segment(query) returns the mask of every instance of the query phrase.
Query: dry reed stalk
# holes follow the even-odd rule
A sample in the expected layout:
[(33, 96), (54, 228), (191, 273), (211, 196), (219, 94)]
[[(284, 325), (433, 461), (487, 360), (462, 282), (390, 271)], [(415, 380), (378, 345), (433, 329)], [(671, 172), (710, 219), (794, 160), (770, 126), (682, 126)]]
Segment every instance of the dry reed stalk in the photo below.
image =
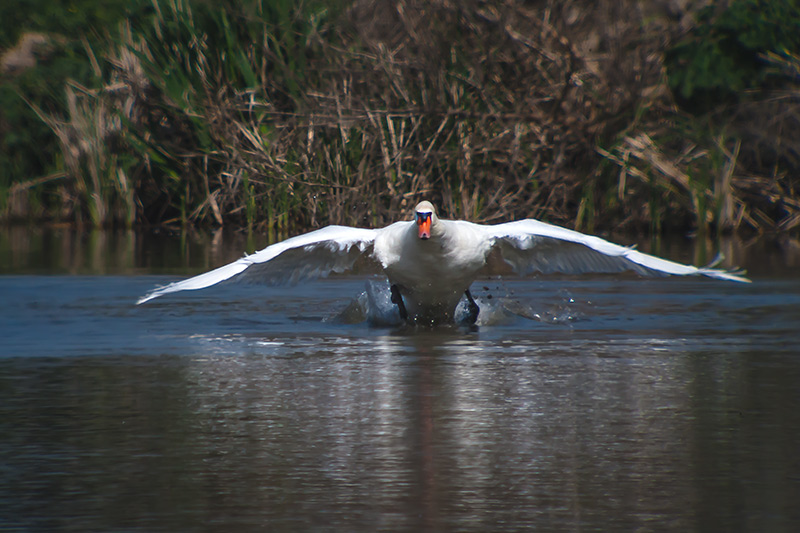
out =
[[(149, 41), (128, 28), (123, 31), (125, 44), (111, 60), (119, 96), (115, 101), (100, 90), (92, 101), (95, 110), (75, 108), (75, 116), (107, 117), (112, 103), (124, 111), (127, 147), (135, 146), (142, 163), (121, 173), (107, 168), (115, 159), (97, 155), (85, 188), (105, 192), (101, 175), (113, 175), (125, 206), (133, 203), (141, 220), (181, 219), (190, 224), (240, 224), (277, 233), (291, 233), (331, 223), (378, 226), (406, 216), (416, 201), (426, 197), (440, 206), (443, 215), (490, 223), (535, 215), (560, 223), (609, 228), (623, 221), (631, 228), (647, 227), (659, 218), (705, 225), (710, 215), (719, 226), (795, 224), (793, 198), (797, 181), (782, 175), (758, 177), (747, 142), (684, 140), (678, 124), (682, 119), (665, 88), (661, 56), (668, 40), (681, 28), (643, 3), (633, 1), (589, 3), (577, 0), (529, 5), (512, 1), (352, 2), (335, 21), (310, 29), (297, 23), (305, 16), (293, 5), (282, 28), (243, 16), (234, 23), (204, 18), (186, 2), (156, 3), (156, 22)], [(796, 142), (773, 131), (797, 126), (800, 113), (785, 103), (796, 95), (781, 101), (783, 119), (764, 125), (771, 139), (782, 139), (768, 148), (782, 161), (792, 161), (800, 152)], [(113, 130), (90, 132), (85, 132), (103, 140)], [(750, 116), (756, 111), (742, 107), (739, 116)], [(77, 149), (65, 141), (64, 152)], [(782, 212), (769, 203), (782, 202)]]

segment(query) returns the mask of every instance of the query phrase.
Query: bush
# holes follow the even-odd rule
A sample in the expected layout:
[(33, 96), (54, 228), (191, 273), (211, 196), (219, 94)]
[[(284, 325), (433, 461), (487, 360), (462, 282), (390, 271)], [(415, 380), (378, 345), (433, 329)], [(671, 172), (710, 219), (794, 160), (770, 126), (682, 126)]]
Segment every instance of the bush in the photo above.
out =
[(720, 8), (715, 2), (697, 12), (695, 25), (686, 36), (666, 51), (665, 62), (670, 86), (678, 99), (691, 110), (702, 111), (711, 109), (720, 103), (736, 101), (745, 90), (781, 86), (789, 80), (785, 72), (776, 69), (768, 59), (770, 55), (786, 57), (800, 53), (800, 3), (796, 0), (735, 0)]
[(38, 205), (39, 209), (27, 215), (47, 217), (60, 211), (65, 198), (52, 186), (28, 187), (26, 182), (47, 182), (48, 178), (64, 174), (63, 158), (57, 138), (52, 129), (42, 118), (41, 113), (57, 116), (67, 115), (67, 98), (65, 88), (70, 80), (85, 86), (98, 86), (101, 82), (100, 73), (94, 71), (87, 52), (108, 40), (109, 31), (127, 14), (131, 14), (148, 4), (150, 0), (72, 0), (68, 2), (53, 2), (49, 0), (14, 0), (0, 3), (0, 50), (4, 58), (33, 36), (38, 40), (26, 50), (31, 64), (24, 68), (0, 72), (0, 208), (7, 202), (9, 191), (15, 183), (25, 186), (29, 203)]

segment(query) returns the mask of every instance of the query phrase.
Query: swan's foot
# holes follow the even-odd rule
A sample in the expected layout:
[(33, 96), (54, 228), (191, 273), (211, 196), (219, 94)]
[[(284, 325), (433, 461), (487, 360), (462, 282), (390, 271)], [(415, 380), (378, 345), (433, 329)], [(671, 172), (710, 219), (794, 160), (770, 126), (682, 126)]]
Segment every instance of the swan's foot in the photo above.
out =
[(391, 302), (397, 305), (400, 316), (403, 321), (408, 321), (408, 314), (401, 294), (398, 285), (395, 284), (390, 286), (391, 294)]
[(468, 301), (468, 313), (464, 321), (466, 324), (473, 325), (476, 323), (480, 310), (478, 304), (476, 303), (469, 290), (464, 291)]

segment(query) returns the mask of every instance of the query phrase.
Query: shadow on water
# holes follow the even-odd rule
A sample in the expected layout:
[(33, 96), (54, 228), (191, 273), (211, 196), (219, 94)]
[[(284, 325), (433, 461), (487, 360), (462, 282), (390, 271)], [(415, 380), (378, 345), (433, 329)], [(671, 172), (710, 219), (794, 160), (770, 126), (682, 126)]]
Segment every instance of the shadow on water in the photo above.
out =
[[(224, 286), (133, 305), (151, 286), (237, 258), (243, 247), (166, 236), (106, 235), (103, 251), (82, 235), (53, 256), (54, 237), (32, 235), (25, 255), (9, 258), (9, 238), (0, 241), (0, 329), (0, 529), (168, 531), (200, 529), (514, 531), (529, 527), (550, 530), (796, 530), (800, 522), (800, 467), (795, 448), (800, 439), (800, 332), (800, 281), (792, 257), (760, 243), (744, 248), (745, 256), (758, 249), (758, 258), (735, 261), (750, 269), (756, 282), (749, 286), (698, 279), (642, 280), (631, 276), (561, 277), (478, 281), (472, 291), (486, 310), (496, 310), (499, 318), (478, 328), (408, 328), (334, 319), (376, 280), (363, 276), (334, 277), (294, 287)], [(679, 260), (695, 252), (683, 250), (666, 254)]]

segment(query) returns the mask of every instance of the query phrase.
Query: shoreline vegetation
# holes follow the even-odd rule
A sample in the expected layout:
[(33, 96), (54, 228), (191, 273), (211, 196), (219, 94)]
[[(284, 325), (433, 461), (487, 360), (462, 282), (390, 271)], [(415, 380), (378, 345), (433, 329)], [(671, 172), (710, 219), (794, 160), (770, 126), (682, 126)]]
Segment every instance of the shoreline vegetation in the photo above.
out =
[(0, 222), (68, 223), (98, 227), (243, 227), (276, 238), (336, 223), (376, 228), (405, 217), (419, 199), (430, 199), (445, 217), (489, 223), (532, 217), (584, 231), (661, 233), (796, 232), (800, 229), (800, 15), (800, 1), (731, 0), (727, 2), (656, 1), (477, 2), (257, 0), (234, 1), (142, 0), (107, 4), (105, 12), (81, 12), (84, 19), (26, 25), (4, 17), (0, 49)]

